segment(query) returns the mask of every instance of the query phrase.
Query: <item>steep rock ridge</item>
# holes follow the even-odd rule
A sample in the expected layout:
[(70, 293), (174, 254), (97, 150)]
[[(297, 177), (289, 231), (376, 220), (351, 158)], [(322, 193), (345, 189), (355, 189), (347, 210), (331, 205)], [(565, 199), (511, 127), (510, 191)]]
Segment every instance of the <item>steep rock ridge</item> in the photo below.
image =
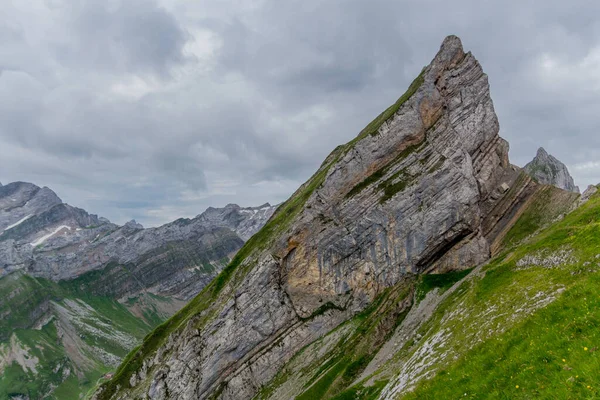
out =
[(96, 398), (194, 399), (198, 398), (249, 399), (270, 382), (282, 367), (300, 350), (367, 307), (384, 290), (422, 273), (466, 269), (480, 264), (490, 258), (492, 244), (500, 239), (535, 189), (536, 184), (508, 162), (508, 144), (498, 136), (499, 127), (490, 96), (487, 79), (475, 57), (463, 51), (459, 38), (451, 36), (444, 40), (439, 52), (399, 100), (362, 131), (356, 139), (335, 149), (312, 178), (281, 206), (263, 229), (247, 243), (221, 275), (184, 309), (150, 336), (139, 350), (129, 356), (112, 380), (98, 391)]
[(524, 170), (532, 177), (542, 184), (551, 185), (555, 186), (559, 188), (573, 192), (580, 193), (579, 187), (575, 186), (574, 181), (570, 174), (565, 164), (564, 164), (553, 156), (548, 154), (544, 148), (540, 146), (534, 159), (524, 167)]

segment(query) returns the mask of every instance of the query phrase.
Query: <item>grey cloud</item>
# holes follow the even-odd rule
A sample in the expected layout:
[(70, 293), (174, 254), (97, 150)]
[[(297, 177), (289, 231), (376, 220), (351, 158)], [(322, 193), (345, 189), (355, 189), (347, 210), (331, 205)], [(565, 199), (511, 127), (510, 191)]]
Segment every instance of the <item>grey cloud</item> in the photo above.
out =
[[(471, 0), (452, 1), (330, 0), (240, 2), (219, 0), (95, 1), (84, 2), (57, 1), (53, 7), (30, 9), (26, 2), (9, 4), (0, 17), (0, 146), (0, 181), (26, 180), (52, 187), (68, 202), (122, 223), (132, 218), (150, 226), (183, 216), (194, 216), (208, 206), (236, 202), (245, 205), (282, 201), (310, 176), (332, 148), (353, 138), (368, 122), (398, 98), (436, 51), (445, 35), (457, 33), (489, 73), (492, 94), (501, 125), (501, 134), (511, 142), (511, 161), (523, 166), (541, 145), (571, 167), (579, 186), (600, 182), (600, 144), (598, 110), (600, 103), (600, 41), (600, 4), (595, 1), (530, 1), (486, 2)], [(544, 70), (544, 59), (555, 61), (554, 69)]]
[(131, 0), (108, 1), (94, 0), (77, 3), (68, 2), (63, 4), (65, 22), (72, 36), (66, 43), (54, 46), (60, 60), (70, 65), (80, 64), (83, 68), (102, 68), (116, 72), (148, 72), (167, 75), (171, 66), (185, 60), (181, 50), (185, 44), (187, 34), (172, 15), (153, 1)]
[(270, 86), (273, 91), (280, 95), (283, 89), (295, 94), (290, 104), (295, 106), (300, 99), (311, 103), (330, 91), (356, 92), (371, 84), (387, 70), (394, 69), (400, 73), (412, 51), (399, 33), (395, 14), (375, 11), (392, 3), (379, 0), (371, 2), (334, 0), (326, 2), (307, 1), (296, 1), (286, 2), (268, 1), (245, 22), (235, 19), (223, 28), (216, 28), (224, 42), (219, 55), (221, 64), (228, 69), (239, 71), (261, 85)]

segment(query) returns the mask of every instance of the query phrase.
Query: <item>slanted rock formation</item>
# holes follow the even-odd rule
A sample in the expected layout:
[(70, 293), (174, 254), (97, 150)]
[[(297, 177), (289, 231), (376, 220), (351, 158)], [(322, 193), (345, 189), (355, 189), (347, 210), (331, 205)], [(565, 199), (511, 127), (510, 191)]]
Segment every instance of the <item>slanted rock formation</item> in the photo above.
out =
[(564, 164), (553, 156), (547, 153), (543, 147), (540, 147), (534, 159), (524, 167), (524, 170), (539, 183), (548, 185), (552, 185), (565, 190), (573, 192), (580, 193), (579, 187), (575, 186), (574, 181), (569, 172), (565, 164)]
[(266, 226), (246, 244), (226, 270), (180, 313), (144, 344), (96, 394), (97, 399), (149, 398), (154, 399), (249, 399), (270, 382), (295, 354), (369, 306), (377, 296), (419, 274), (460, 270), (480, 265), (488, 259), (537, 187), (533, 180), (508, 162), (508, 143), (498, 136), (499, 126), (490, 95), (487, 77), (473, 55), (464, 51), (458, 37), (447, 37), (431, 64), (425, 67), (402, 97), (368, 126), (352, 141), (335, 149), (313, 176), (281, 206)]

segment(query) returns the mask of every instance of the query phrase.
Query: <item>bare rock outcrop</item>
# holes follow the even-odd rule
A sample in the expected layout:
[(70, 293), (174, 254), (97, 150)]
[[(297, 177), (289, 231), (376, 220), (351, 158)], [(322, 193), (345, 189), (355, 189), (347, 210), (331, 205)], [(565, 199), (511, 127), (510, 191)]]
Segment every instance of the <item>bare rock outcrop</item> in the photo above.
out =
[(544, 148), (540, 147), (537, 152), (536, 157), (524, 167), (524, 170), (532, 177), (541, 184), (552, 185), (564, 190), (580, 193), (579, 187), (575, 186), (574, 181), (569, 172), (565, 164), (546, 152)]

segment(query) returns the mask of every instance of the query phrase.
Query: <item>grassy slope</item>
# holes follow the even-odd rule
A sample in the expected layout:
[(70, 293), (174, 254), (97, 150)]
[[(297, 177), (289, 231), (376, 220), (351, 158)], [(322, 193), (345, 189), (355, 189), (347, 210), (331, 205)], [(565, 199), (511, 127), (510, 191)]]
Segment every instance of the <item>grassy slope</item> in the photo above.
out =
[[(322, 338), (311, 344), (296, 355), (278, 375), (269, 386), (265, 387), (255, 398), (266, 399), (290, 385), (295, 387), (294, 392), (299, 393), (298, 400), (322, 399), (336, 397), (343, 399), (350, 394), (344, 392), (360, 374), (390, 334), (406, 316), (408, 309), (401, 306), (404, 301), (411, 298), (414, 279), (410, 278), (394, 287), (385, 291), (366, 309)], [(381, 382), (373, 388), (354, 388), (352, 394), (360, 395), (364, 399), (374, 398), (384, 386)]]
[(130, 376), (140, 368), (144, 360), (157, 350), (167, 339), (170, 335), (182, 329), (189, 320), (202, 313), (202, 317), (197, 319), (196, 326), (199, 330), (211, 319), (218, 307), (225, 300), (226, 295), (220, 297), (221, 293), (229, 283), (233, 281), (232, 287), (242, 280), (254, 264), (259, 253), (266, 248), (283, 233), (302, 210), (306, 202), (316, 189), (322, 185), (331, 167), (359, 141), (370, 135), (376, 135), (378, 130), (419, 88), (423, 83), (423, 72), (416, 78), (405, 93), (391, 106), (367, 126), (356, 138), (344, 145), (338, 146), (327, 158), (316, 173), (304, 184), (284, 203), (280, 206), (269, 222), (244, 245), (225, 269), (186, 306), (163, 324), (159, 326), (146, 337), (141, 345), (129, 354), (123, 362), (112, 379), (103, 385), (98, 395), (99, 399), (108, 399), (118, 391), (117, 387), (127, 387)]
[(35, 279), (25, 275), (20, 272), (16, 272), (0, 279), (0, 316), (0, 341), (6, 340), (11, 332), (15, 329), (28, 327), (34, 322), (37, 315), (44, 306), (45, 302), (51, 299), (57, 287), (50, 282)]
[[(420, 330), (421, 339), (416, 343), (411, 342), (398, 352), (391, 363), (379, 371), (379, 375), (392, 378), (391, 386), (399, 384), (398, 376), (408, 378), (408, 388), (416, 384), (413, 392), (404, 390), (391, 398), (422, 399), (463, 398), (551, 398), (572, 399), (600, 397), (599, 381), (600, 371), (600, 298), (597, 293), (600, 282), (600, 196), (596, 195), (588, 203), (534, 236), (528, 237), (536, 228), (529, 214), (540, 211), (535, 202), (512, 232), (527, 239), (521, 244), (506, 251), (484, 268), (485, 274), (471, 276), (462, 283), (461, 287), (440, 305), (431, 319)], [(425, 368), (417, 374), (417, 365), (424, 362)], [(536, 258), (523, 263), (529, 255)]]
[[(81, 372), (79, 379), (74, 373), (75, 367), (57, 332), (57, 316), (38, 329), (31, 328), (35, 317), (40, 317), (34, 310), (45, 309), (44, 315), (54, 314), (53, 308), (47, 301), (53, 301), (63, 307), (69, 308), (65, 300), (73, 300), (91, 307), (90, 315), (82, 319), (89, 329), (97, 329), (110, 334), (115, 329), (139, 341), (155, 326), (162, 321), (157, 315), (149, 315), (148, 322), (142, 320), (129, 312), (125, 306), (114, 300), (106, 297), (92, 296), (72, 291), (68, 284), (63, 285), (42, 279), (31, 277), (18, 273), (0, 279), (0, 292), (5, 301), (0, 304), (0, 309), (11, 312), (0, 321), (4, 332), (13, 332), (20, 347), (26, 349), (27, 357), (37, 359), (36, 372), (25, 370), (15, 362), (9, 365), (0, 377), (0, 398), (9, 398), (10, 395), (25, 394), (34, 399), (45, 397), (51, 385), (58, 387), (50, 398), (63, 399), (76, 399), (95, 385), (97, 380), (105, 373), (113, 369), (104, 363), (96, 356), (86, 351), (86, 355), (90, 361), (90, 367)], [(76, 333), (89, 346), (97, 348), (119, 357), (123, 357), (132, 349), (117, 339), (113, 340), (97, 337), (88, 333), (85, 329), (78, 329)], [(0, 342), (0, 358), (2, 348), (6, 349), (10, 342), (8, 338)]]
[(579, 195), (575, 193), (565, 191), (552, 186), (542, 186), (535, 195), (534, 199), (527, 209), (503, 239), (502, 247), (507, 248), (520, 243), (525, 239), (537, 232), (541, 228), (545, 227), (556, 221), (562, 215), (568, 212), (572, 205)]

